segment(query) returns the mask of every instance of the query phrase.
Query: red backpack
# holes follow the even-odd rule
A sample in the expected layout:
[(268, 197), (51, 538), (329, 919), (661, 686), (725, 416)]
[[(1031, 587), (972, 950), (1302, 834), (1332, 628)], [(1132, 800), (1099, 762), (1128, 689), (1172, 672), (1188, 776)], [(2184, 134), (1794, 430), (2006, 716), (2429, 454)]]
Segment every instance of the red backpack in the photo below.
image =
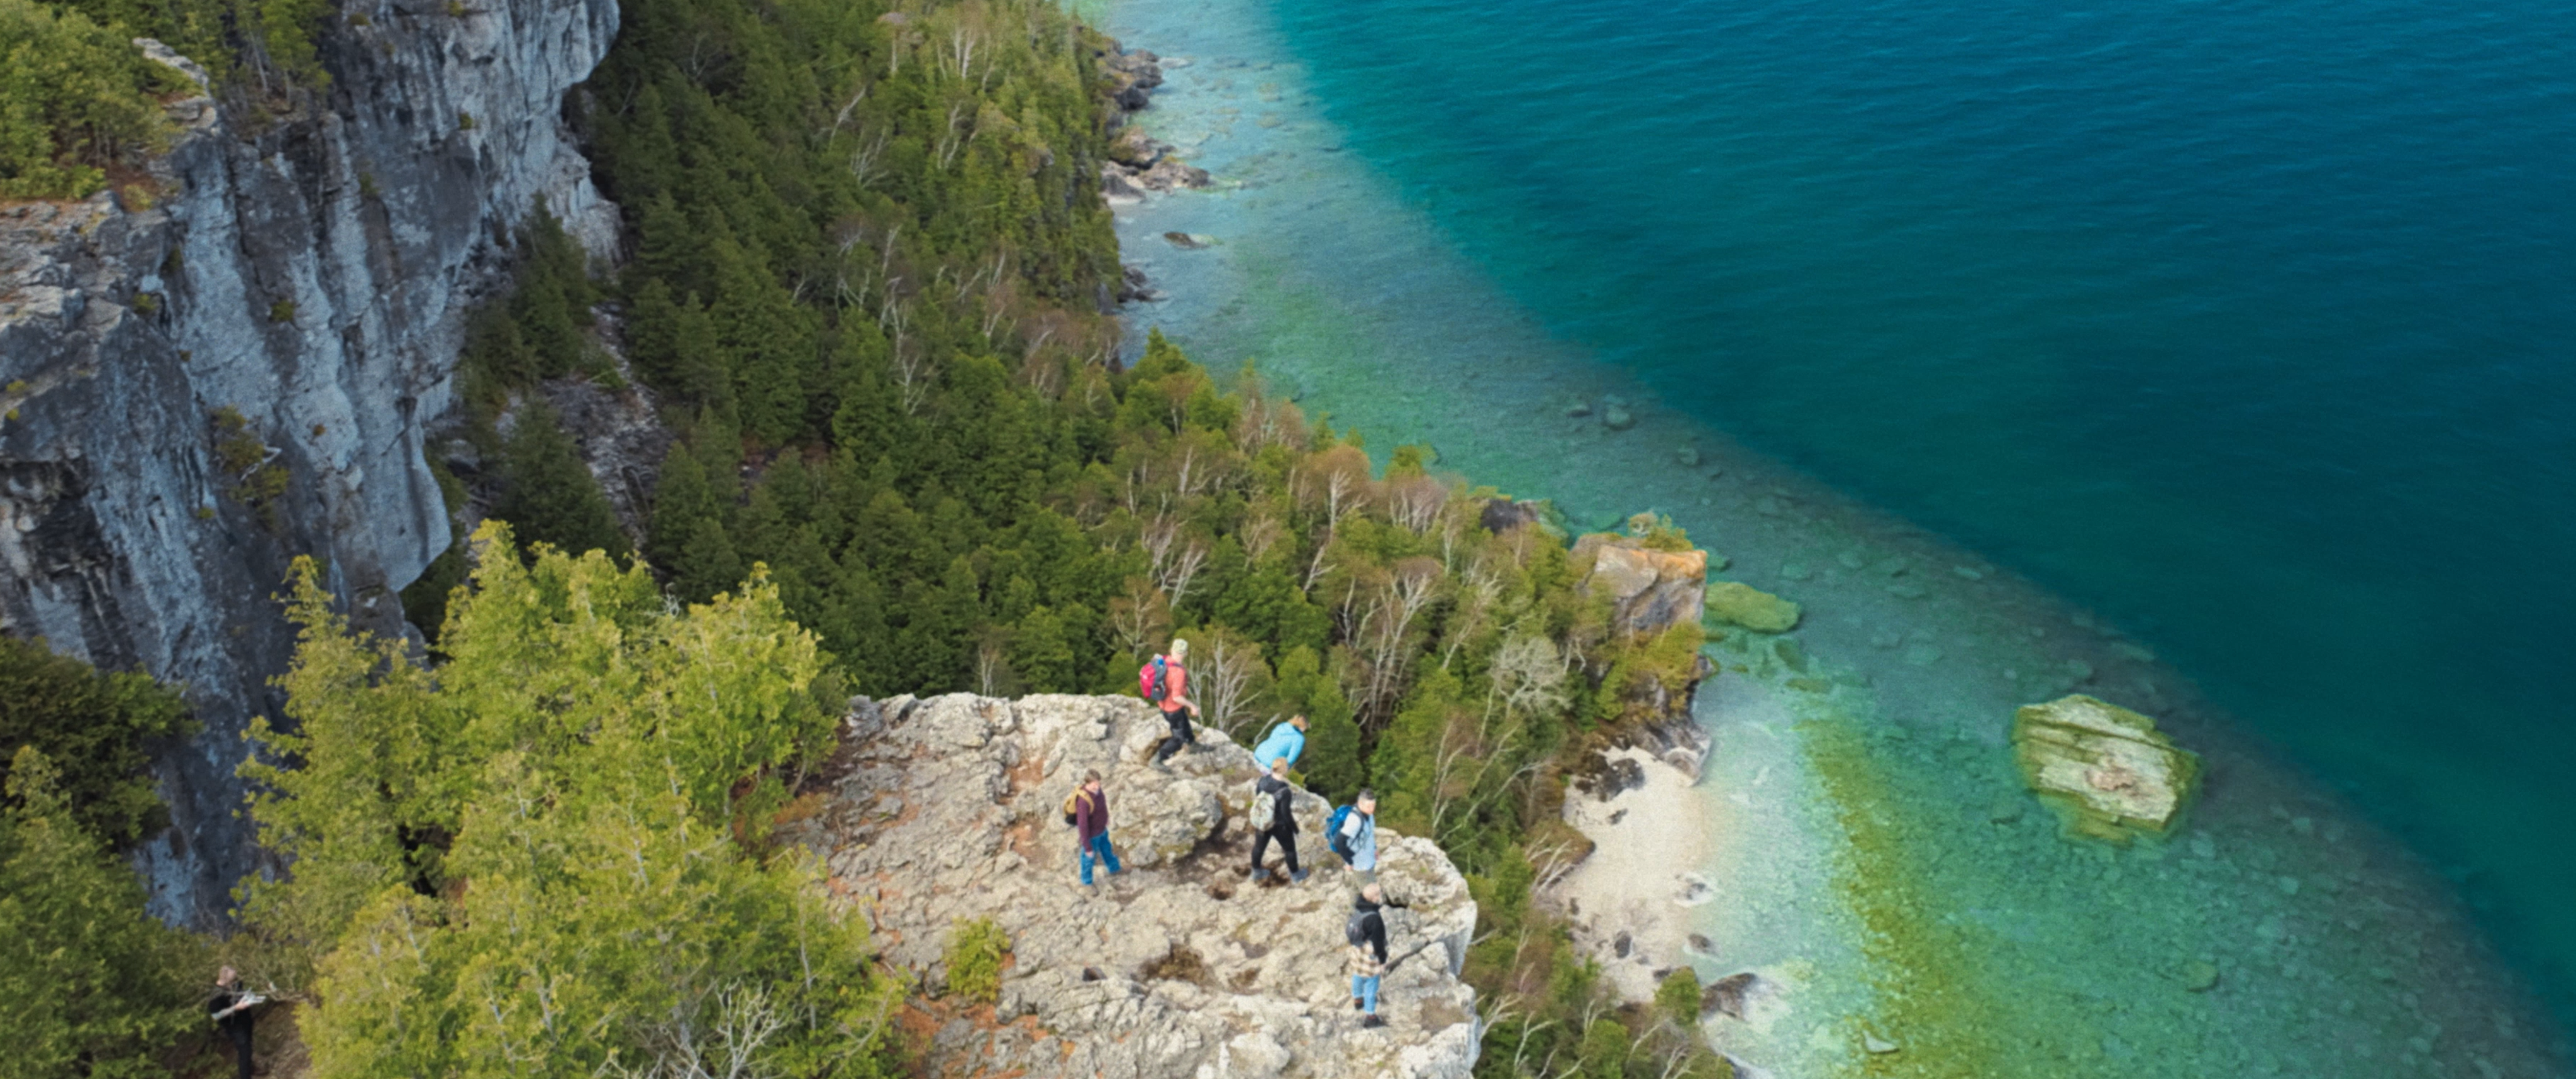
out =
[(1147, 701), (1160, 703), (1168, 693), (1167, 661), (1165, 656), (1159, 654), (1140, 669), (1140, 695)]

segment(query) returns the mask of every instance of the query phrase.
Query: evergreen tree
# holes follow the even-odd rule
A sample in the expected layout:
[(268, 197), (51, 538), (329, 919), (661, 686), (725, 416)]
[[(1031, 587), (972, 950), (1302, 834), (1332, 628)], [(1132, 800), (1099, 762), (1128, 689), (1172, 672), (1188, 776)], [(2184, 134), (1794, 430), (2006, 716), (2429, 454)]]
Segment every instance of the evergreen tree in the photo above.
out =
[(555, 413), (541, 399), (531, 398), (522, 408), (504, 449), (505, 487), (492, 515), (514, 523), (531, 544), (545, 543), (569, 552), (601, 550), (620, 557), (630, 552), (628, 544), (609, 505)]
[(206, 951), (203, 945), (147, 915), (140, 880), (81, 823), (53, 760), (31, 746), (20, 746), (9, 764), (6, 805), (0, 805), (0, 1030), (8, 1030), (11, 1073), (30, 1076), (142, 1077), (167, 1074), (158, 1058), (170, 1043), (202, 1025), (193, 976), (201, 976)]
[(160, 827), (164, 816), (149, 768), (149, 751), (155, 742), (192, 733), (181, 698), (140, 673), (103, 673), (74, 658), (54, 653), (45, 642), (0, 635), (0, 748), (31, 747), (55, 765), (45, 789), (61, 798), (70, 825), (108, 844), (123, 846)]

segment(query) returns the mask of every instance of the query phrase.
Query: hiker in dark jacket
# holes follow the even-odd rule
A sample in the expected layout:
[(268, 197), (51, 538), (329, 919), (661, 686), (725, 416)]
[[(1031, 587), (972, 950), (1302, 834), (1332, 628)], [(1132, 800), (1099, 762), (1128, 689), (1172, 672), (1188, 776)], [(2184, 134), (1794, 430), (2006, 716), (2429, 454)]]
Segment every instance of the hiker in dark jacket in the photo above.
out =
[(260, 999), (239, 986), (237, 972), (228, 965), (220, 968), (216, 978), (216, 988), (205, 1005), (217, 1030), (229, 1040), (237, 1054), (237, 1079), (251, 1079), (253, 1072), (252, 1045), (255, 1020), (250, 1008)]
[(1354, 1008), (1365, 1012), (1364, 1027), (1384, 1025), (1377, 1013), (1381, 981), (1388, 964), (1388, 940), (1383, 914), (1384, 896), (1380, 885), (1373, 882), (1366, 885), (1355, 898), (1346, 933), (1351, 946), (1351, 992)]
[(1250, 878), (1257, 883), (1269, 873), (1262, 863), (1267, 847), (1274, 838), (1278, 841), (1283, 852), (1291, 881), (1301, 882), (1307, 878), (1309, 872), (1300, 868), (1295, 840), (1296, 828), (1292, 810), (1295, 788), (1286, 778), (1289, 766), (1285, 757), (1272, 760), (1269, 772), (1258, 781), (1252, 811), (1255, 831)]
[(1119, 875), (1123, 869), (1107, 835), (1109, 815), (1101, 777), (1095, 769), (1085, 772), (1082, 784), (1074, 796), (1075, 825), (1078, 837), (1081, 883), (1088, 888), (1094, 884), (1094, 861), (1105, 863), (1110, 875)]

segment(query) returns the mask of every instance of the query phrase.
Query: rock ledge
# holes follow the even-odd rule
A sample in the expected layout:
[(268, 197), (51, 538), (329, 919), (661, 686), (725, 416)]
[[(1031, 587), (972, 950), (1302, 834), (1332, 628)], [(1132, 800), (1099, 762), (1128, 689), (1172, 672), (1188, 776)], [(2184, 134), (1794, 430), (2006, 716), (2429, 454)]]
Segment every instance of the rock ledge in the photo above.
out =
[[(1209, 729), (1164, 772), (1141, 763), (1164, 731), (1150, 705), (1128, 697), (1038, 696), (1014, 700), (961, 695), (852, 702), (838, 753), (808, 789), (829, 793), (820, 813), (786, 827), (785, 836), (825, 856), (834, 889), (868, 913), (888, 963), (915, 972), (934, 995), (944, 989), (943, 949), (954, 920), (991, 917), (1011, 938), (997, 1007), (934, 998), (910, 1023), (928, 1034), (928, 1072), (943, 1076), (1106, 1075), (1146, 1077), (1393, 1076), (1466, 1079), (1477, 1056), (1475, 993), (1456, 976), (1477, 919), (1464, 879), (1431, 841), (1381, 831), (1381, 878), (1391, 898), (1411, 905), (1387, 912), (1393, 968), (1385, 978), (1381, 1028), (1362, 1028), (1349, 999), (1343, 924), (1358, 882), (1321, 843), (1327, 802), (1302, 794), (1296, 805), (1301, 855), (1314, 875), (1302, 884), (1249, 884), (1245, 815), (1255, 776), (1249, 751)], [(1073, 832), (1060, 820), (1060, 806), (1086, 768), (1102, 772), (1111, 806), (1111, 837), (1128, 869), (1091, 892), (1079, 886)]]

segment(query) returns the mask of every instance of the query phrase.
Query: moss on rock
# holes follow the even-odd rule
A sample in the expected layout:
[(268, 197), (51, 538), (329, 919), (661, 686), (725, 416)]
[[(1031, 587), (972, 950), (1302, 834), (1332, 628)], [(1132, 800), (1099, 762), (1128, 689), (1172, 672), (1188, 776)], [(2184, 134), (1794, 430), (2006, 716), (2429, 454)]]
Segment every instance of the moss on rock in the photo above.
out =
[(2169, 832), (2196, 787), (2200, 766), (2199, 757), (2174, 745), (2148, 717), (2081, 693), (2043, 704), (2022, 706), (2017, 712), (2012, 737), (2016, 759), (2027, 785), (2062, 816), (2069, 833), (2123, 845), (2139, 834), (2162, 835)]
[(1802, 614), (1800, 605), (1738, 582), (1717, 582), (1708, 584), (1705, 595), (1706, 618), (1766, 633), (1786, 632), (1796, 626)]

